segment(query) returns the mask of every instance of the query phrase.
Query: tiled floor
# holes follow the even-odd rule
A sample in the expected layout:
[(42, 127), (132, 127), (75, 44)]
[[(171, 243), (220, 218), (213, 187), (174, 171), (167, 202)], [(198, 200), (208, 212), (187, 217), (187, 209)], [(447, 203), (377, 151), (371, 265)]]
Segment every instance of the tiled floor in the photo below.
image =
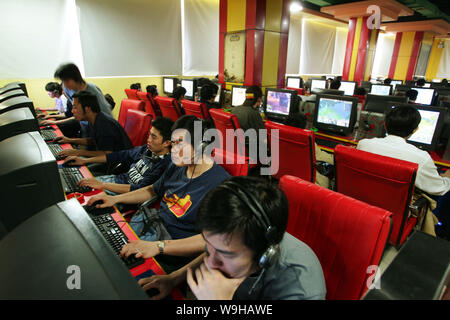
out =
[(381, 271), (380, 275), (382, 274), (393, 260), (398, 253), (398, 250), (393, 246), (389, 244), (385, 250), (385, 251), (379, 265), (380, 273)]

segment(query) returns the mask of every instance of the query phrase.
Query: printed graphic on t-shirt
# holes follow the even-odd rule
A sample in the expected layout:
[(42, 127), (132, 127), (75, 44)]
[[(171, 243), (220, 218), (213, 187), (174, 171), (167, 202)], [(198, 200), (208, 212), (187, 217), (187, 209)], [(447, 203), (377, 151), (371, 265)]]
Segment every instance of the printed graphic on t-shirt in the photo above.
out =
[(179, 198), (175, 193), (169, 196), (166, 192), (163, 199), (163, 200), (167, 205), (168, 209), (178, 218), (184, 216), (191, 206), (192, 204), (191, 197), (188, 193), (184, 198)]
[(142, 180), (144, 177), (145, 172), (149, 169), (145, 162), (141, 159), (136, 163), (134, 167), (129, 170), (129, 180), (130, 184), (139, 184)]

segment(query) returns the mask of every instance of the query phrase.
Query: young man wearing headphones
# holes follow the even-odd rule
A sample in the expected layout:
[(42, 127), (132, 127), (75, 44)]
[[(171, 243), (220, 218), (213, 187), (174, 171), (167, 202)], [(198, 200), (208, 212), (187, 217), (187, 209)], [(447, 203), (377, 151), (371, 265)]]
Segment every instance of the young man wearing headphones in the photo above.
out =
[(184, 267), (167, 275), (151, 277), (138, 281), (145, 291), (155, 287), (160, 293), (152, 299), (161, 299), (170, 293), (174, 287), (186, 280), (197, 299), (232, 300), (276, 300), (299, 299), (325, 299), (326, 289), (322, 268), (314, 252), (304, 243), (285, 232), (288, 218), (288, 204), (284, 193), (260, 178), (248, 177), (232, 177), (207, 194), (203, 200), (197, 216), (197, 227), (201, 231), (205, 242), (204, 253)]
[[(185, 115), (177, 120), (172, 129), (172, 162), (158, 181), (151, 185), (131, 192), (115, 196), (100, 194), (93, 197), (88, 201), (88, 206), (99, 200), (104, 202), (96, 207), (110, 207), (117, 203), (130, 204), (140, 204), (155, 197), (161, 198), (161, 204), (157, 213), (172, 240), (155, 239), (155, 241), (133, 241), (124, 246), (121, 253), (126, 256), (134, 254), (138, 257), (150, 258), (159, 254), (180, 257), (196, 256), (203, 250), (204, 242), (195, 225), (198, 210), (201, 201), (208, 191), (213, 189), (230, 176), (222, 167), (215, 163), (211, 156), (202, 152), (208, 143), (195, 139), (195, 125), (201, 125), (204, 133), (207, 128), (207, 123), (191, 115)], [(185, 259), (181, 259), (183, 263), (178, 264), (177, 268), (187, 263)]]
[(90, 158), (84, 158), (76, 156), (70, 156), (65, 159), (65, 164), (81, 166), (91, 163), (105, 163), (109, 166), (115, 165), (120, 163), (130, 168), (127, 172), (117, 175), (104, 175), (93, 178), (81, 179), (78, 184), (83, 187), (89, 187), (95, 189), (103, 189), (109, 194), (114, 195), (133, 191), (152, 184), (158, 180), (171, 162), (170, 152), (171, 142), (171, 129), (174, 123), (171, 119), (164, 117), (159, 117), (152, 121), (152, 127), (149, 134), (147, 144), (131, 149), (124, 150)]

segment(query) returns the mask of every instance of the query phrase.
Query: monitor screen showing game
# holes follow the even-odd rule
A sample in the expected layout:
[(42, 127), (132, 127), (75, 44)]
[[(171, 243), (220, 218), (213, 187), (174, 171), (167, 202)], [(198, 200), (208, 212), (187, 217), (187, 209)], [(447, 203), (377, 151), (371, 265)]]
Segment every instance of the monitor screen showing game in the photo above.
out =
[(316, 101), (316, 106), (314, 122), (315, 127), (321, 130), (346, 135), (352, 132), (356, 120), (358, 99), (357, 98), (341, 96), (343, 97), (323, 95), (318, 95), (318, 99)]
[(443, 125), (443, 119), (445, 115), (445, 109), (433, 107), (421, 106), (415, 106), (421, 114), (421, 120), (418, 129), (407, 141), (425, 150), (434, 150), (440, 133)]
[(266, 109), (265, 107), (266, 114), (274, 114), (278, 115), (287, 116), (290, 114), (291, 105), (293, 101), (293, 97), (296, 93), (292, 91), (283, 90), (275, 89), (266, 89), (266, 96), (265, 101)]

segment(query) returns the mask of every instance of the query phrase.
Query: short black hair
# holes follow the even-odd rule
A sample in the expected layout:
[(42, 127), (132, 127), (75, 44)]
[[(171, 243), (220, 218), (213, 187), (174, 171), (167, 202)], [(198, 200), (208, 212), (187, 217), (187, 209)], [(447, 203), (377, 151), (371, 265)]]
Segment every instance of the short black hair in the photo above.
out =
[(130, 89), (138, 90), (141, 91), (141, 84), (139, 83), (135, 83), (130, 85)]
[(203, 85), (200, 91), (200, 95), (201, 99), (208, 100), (210, 100), (216, 96), (218, 91), (218, 86), (212, 83), (204, 85)]
[(67, 63), (59, 66), (57, 70), (56, 71), (55, 70), (54, 77), (59, 79), (63, 81), (69, 79), (73, 80), (78, 83), (83, 83), (84, 81), (81, 75), (79, 68), (73, 63)]
[(421, 78), (417, 80), (416, 85), (421, 87), (425, 85), (425, 79)]
[(336, 90), (340, 88), (341, 84), (342, 83), (338, 80), (336, 79), (332, 81), (330, 85), (330, 89), (336, 89)]
[(157, 117), (156, 119), (152, 121), (152, 126), (156, 128), (159, 132), (163, 138), (163, 142), (171, 140), (172, 128), (175, 122), (171, 119), (166, 117)]
[(155, 85), (148, 85), (146, 88), (147, 93), (150, 93), (152, 96), (153, 97), (157, 96), (158, 94), (157, 86)]
[(51, 92), (58, 92), (58, 94), (62, 94), (62, 85), (56, 82), (50, 82), (46, 84), (45, 89), (46, 91)]
[(246, 94), (253, 94), (253, 98), (247, 98), (244, 103), (244, 105), (251, 106), (252, 106), (256, 103), (259, 98), (262, 98), (263, 94), (261, 88), (258, 86), (254, 85), (249, 87), (246, 89)]
[[(203, 134), (206, 130), (211, 128), (211, 124), (206, 120), (200, 119), (193, 115), (185, 115), (179, 118), (175, 122), (172, 127), (172, 132), (178, 129), (184, 129), (188, 131), (190, 135), (190, 140), (189, 142), (195, 150), (203, 140)], [(196, 123), (201, 124), (202, 128), (202, 137), (195, 137), (194, 130)], [(193, 140), (196, 138), (202, 139), (198, 141)]]
[(97, 97), (91, 93), (86, 91), (80, 91), (72, 95), (73, 99), (77, 98), (82, 107), (84, 113), (86, 107), (90, 107), (91, 111), (95, 113), (99, 113), (101, 111)]
[(185, 95), (187, 91), (184, 87), (180, 86), (179, 86), (175, 88), (174, 89), (172, 95), (172, 97), (176, 99), (176, 100), (180, 99), (182, 95)]
[(384, 80), (384, 84), (386, 85), (390, 85), (392, 80), (393, 79), (387, 78)]
[(418, 95), (418, 91), (413, 89), (411, 89), (406, 92), (406, 96), (410, 99), (409, 100), (415, 101), (416, 100)]
[(389, 135), (393, 135), (398, 136), (405, 138), (412, 134), (413, 132), (418, 126), (421, 120), (421, 116), (418, 110), (414, 107), (410, 105), (401, 105), (393, 108), (387, 113), (385, 122), (386, 126), (386, 130)]
[(365, 88), (357, 86), (355, 89), (354, 94), (357, 95), (362, 95), (360, 96), (366, 95), (367, 92)]
[(113, 110), (116, 104), (113, 98), (110, 94), (105, 94), (104, 96), (106, 100), (110, 105), (111, 106), (111, 110)]
[(276, 232), (271, 236), (271, 240), (275, 243), (281, 242), (287, 226), (288, 216), (288, 202), (284, 193), (261, 177), (236, 176), (226, 180), (220, 185), (207, 193), (201, 203), (197, 214), (196, 225), (199, 232), (205, 231), (215, 234), (224, 234), (230, 236), (236, 232), (241, 234), (243, 243), (254, 253), (254, 257), (255, 264), (269, 246), (269, 242), (266, 236), (266, 229), (262, 227), (260, 220), (249, 207), (249, 204), (243, 202), (239, 196), (223, 185), (236, 189), (236, 185), (250, 193), (260, 204), (270, 222), (271, 226), (276, 228)]

